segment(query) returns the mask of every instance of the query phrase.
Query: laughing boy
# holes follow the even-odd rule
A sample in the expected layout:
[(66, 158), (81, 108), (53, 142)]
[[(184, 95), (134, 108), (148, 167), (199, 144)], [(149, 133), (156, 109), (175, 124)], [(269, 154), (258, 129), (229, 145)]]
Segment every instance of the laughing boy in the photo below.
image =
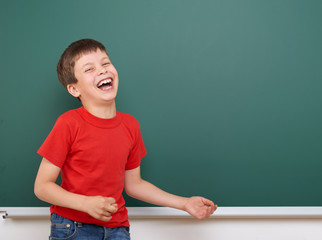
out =
[[(122, 195), (123, 188), (129, 196), (152, 204), (175, 208), (186, 211), (193, 216), (199, 219), (207, 218), (218, 208), (213, 202), (202, 197), (194, 197), (186, 198), (167, 193), (141, 178), (140, 169), (141, 160), (146, 154), (138, 122), (131, 115), (117, 111), (115, 101), (119, 83), (118, 74), (110, 59), (105, 47), (100, 43), (91, 39), (83, 39), (72, 43), (64, 52), (57, 65), (58, 79), (71, 95), (79, 99), (82, 103), (82, 107), (63, 113), (57, 120), (52, 130), (38, 151), (43, 158), (39, 168), (35, 183), (35, 193), (38, 198), (51, 204), (51, 220), (52, 224), (50, 239), (130, 239), (128, 215)], [(60, 173), (63, 181), (60, 186), (55, 182)]]

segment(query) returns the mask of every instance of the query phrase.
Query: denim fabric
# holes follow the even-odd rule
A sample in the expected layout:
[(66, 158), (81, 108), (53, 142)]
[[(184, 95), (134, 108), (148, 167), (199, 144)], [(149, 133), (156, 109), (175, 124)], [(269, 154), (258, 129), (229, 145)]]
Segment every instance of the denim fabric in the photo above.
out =
[(85, 224), (77, 222), (72, 221), (68, 219), (62, 217), (54, 213), (53, 213), (51, 217), (51, 234), (49, 238), (51, 240), (111, 240), (130, 240), (129, 227), (109, 228), (95, 225), (91, 224)]

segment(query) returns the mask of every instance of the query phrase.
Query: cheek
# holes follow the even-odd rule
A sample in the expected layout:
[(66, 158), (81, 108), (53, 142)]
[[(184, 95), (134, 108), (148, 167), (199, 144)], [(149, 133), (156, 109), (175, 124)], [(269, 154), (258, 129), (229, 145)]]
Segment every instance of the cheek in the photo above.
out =
[(114, 69), (113, 74), (116, 75), (114, 76), (118, 78), (118, 71), (117, 73), (116, 69)]
[(114, 76), (114, 80), (116, 80), (117, 85), (119, 81), (118, 74), (118, 72), (116, 70), (112, 72)]
[(109, 71), (113, 73), (114, 75), (118, 75), (118, 73), (115, 67), (113, 66), (115, 65), (111, 65)]

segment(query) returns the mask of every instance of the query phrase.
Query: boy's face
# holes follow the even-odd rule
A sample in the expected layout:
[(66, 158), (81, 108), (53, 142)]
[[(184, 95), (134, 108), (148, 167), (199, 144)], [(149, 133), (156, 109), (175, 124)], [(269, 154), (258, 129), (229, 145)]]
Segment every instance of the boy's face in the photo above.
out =
[(78, 82), (67, 86), (68, 91), (75, 97), (79, 97), (83, 105), (89, 105), (96, 106), (110, 102), (115, 100), (117, 94), (118, 86), (118, 74), (105, 51), (101, 51), (99, 48), (95, 52), (91, 52), (81, 55), (79, 59), (75, 61), (74, 70), (74, 74)]

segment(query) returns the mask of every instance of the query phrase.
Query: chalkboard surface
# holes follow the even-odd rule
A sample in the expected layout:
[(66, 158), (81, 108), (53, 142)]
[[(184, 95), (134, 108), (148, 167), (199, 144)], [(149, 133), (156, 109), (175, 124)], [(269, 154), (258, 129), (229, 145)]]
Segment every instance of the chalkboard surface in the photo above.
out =
[[(118, 110), (132, 114), (140, 122), (142, 133), (148, 154), (142, 162), (142, 176), (164, 190), (183, 196), (202, 195), (222, 206), (322, 206), (322, 27), (322, 1), (305, 0), (220, 0), (110, 1), (102, 0), (88, 1), (80, 0), (34, 1), (12, 0), (1, 4), (0, 13), (1, 42), (0, 47), (0, 108), (0, 206), (48, 206), (33, 195), (33, 184), (41, 158), (36, 152), (48, 134), (59, 115), (70, 109), (79, 107), (79, 102), (69, 95), (57, 80), (56, 65), (61, 53), (71, 42), (83, 38), (93, 38), (105, 44), (115, 66), (119, 73), (120, 83), (117, 105)], [(127, 197), (128, 206), (146, 206), (148, 205)]]

